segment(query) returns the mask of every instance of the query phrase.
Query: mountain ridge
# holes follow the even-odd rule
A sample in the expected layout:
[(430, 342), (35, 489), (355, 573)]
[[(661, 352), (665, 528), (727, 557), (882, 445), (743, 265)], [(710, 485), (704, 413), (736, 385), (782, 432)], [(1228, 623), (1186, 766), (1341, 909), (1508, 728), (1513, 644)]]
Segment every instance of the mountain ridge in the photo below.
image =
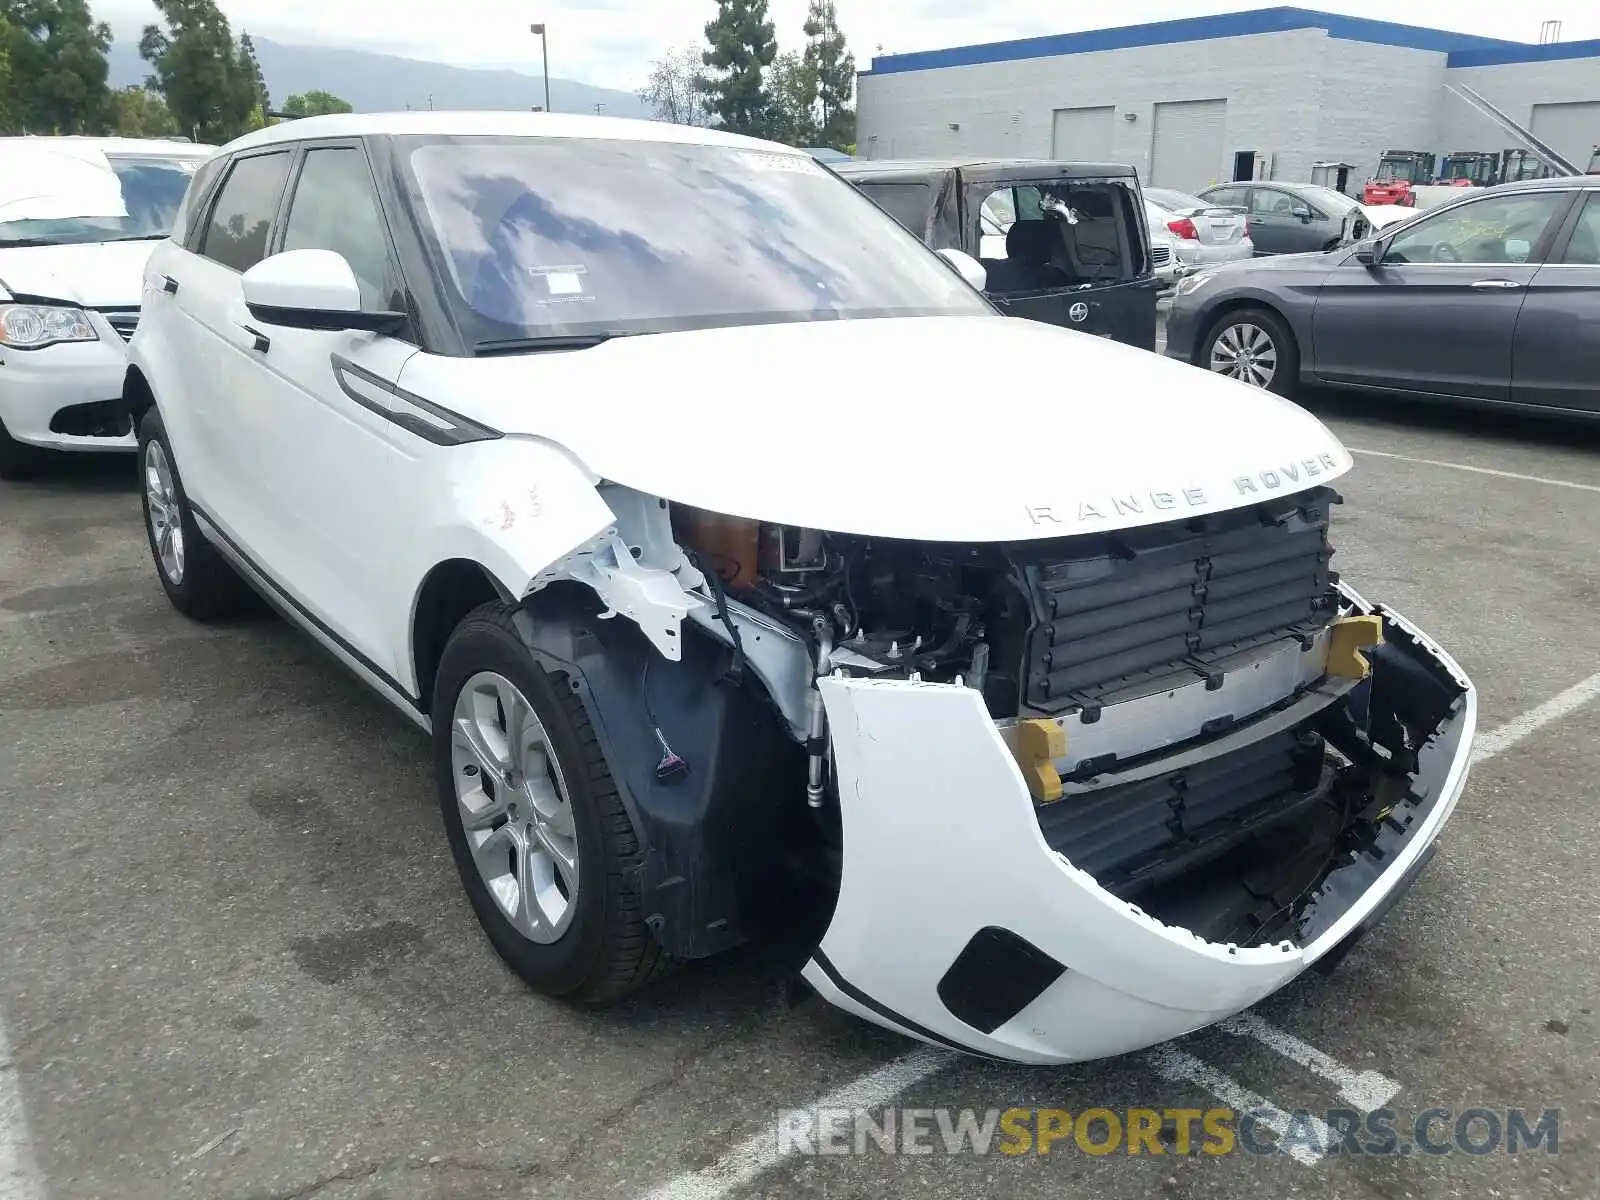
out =
[[(545, 103), (542, 76), (514, 70), (471, 68), (339, 47), (293, 45), (251, 35), (274, 107), (279, 106), (291, 95), (321, 89), (344, 98), (359, 112), (424, 109), (530, 110)], [(635, 94), (553, 76), (550, 80), (551, 108), (556, 112), (593, 113), (598, 105), (607, 116), (650, 117), (649, 106)], [(134, 41), (115, 41), (108, 54), (110, 85), (117, 88), (144, 83), (151, 72)]]

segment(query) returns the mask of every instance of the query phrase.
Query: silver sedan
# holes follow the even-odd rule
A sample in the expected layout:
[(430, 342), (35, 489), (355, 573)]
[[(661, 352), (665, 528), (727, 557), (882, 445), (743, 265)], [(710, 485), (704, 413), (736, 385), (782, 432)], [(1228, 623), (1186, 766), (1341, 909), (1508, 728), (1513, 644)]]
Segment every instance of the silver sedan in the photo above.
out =
[(1177, 274), (1185, 275), (1203, 267), (1252, 258), (1255, 252), (1246, 216), (1232, 209), (1218, 207), (1188, 194), (1166, 188), (1144, 188), (1148, 221), (1153, 231), (1170, 236), (1177, 261)]

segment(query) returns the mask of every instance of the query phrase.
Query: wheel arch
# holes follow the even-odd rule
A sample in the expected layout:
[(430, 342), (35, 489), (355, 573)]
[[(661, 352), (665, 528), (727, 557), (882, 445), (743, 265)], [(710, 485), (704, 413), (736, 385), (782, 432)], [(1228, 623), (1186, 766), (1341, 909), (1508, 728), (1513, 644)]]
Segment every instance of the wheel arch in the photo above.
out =
[(1281, 322), (1295, 342), (1295, 348), (1302, 370), (1305, 362), (1305, 347), (1306, 341), (1296, 323), (1283, 306), (1269, 297), (1256, 294), (1248, 294), (1230, 297), (1218, 303), (1207, 313), (1191, 352), (1191, 365), (1203, 368), (1206, 346), (1212, 333), (1227, 316), (1248, 309), (1263, 309)]
[(122, 393), (123, 404), (133, 420), (135, 431), (145, 415), (150, 409), (158, 407), (153, 389), (141, 368), (137, 365), (130, 365), (125, 372)]
[(436, 673), (449, 637), (467, 615), (482, 604), (497, 600), (510, 605), (517, 600), (492, 570), (473, 558), (457, 557), (438, 562), (425, 574), (414, 594), (410, 619), (409, 655), (416, 683), (418, 699), (424, 711), (429, 711)]

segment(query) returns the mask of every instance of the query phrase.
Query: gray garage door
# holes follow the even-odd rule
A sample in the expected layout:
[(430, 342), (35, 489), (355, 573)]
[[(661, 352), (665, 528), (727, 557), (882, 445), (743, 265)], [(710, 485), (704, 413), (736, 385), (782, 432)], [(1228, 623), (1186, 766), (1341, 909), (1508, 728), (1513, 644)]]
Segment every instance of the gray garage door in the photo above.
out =
[(1600, 101), (1536, 104), (1533, 109), (1532, 132), (1564, 157), (1574, 162), (1579, 171), (1586, 170), (1595, 145), (1600, 144)]
[(1092, 162), (1112, 161), (1113, 121), (1114, 110), (1111, 106), (1056, 109), (1053, 115), (1052, 144), (1052, 158)]
[(1226, 116), (1226, 101), (1222, 99), (1156, 103), (1154, 113), (1150, 178), (1151, 184), (1193, 193), (1229, 177), (1224, 172)]

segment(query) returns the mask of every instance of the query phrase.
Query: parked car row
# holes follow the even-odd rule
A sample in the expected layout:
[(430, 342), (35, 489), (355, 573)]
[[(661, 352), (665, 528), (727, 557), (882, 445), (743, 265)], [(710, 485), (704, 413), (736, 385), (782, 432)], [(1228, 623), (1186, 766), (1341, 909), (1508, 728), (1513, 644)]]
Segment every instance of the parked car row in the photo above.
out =
[(42, 449), (129, 452), (135, 447), (134, 428), (121, 402), (127, 343), (137, 325), (143, 268), (156, 243), (166, 238), (193, 174), (214, 148), (148, 139), (0, 138), (0, 355), (6, 369), (0, 387), (0, 478), (17, 478), (31, 471)]
[[(1115, 166), (1009, 163), (909, 168), (854, 182), (905, 189), (875, 204), (807, 153), (715, 131), (593, 116), (423, 113), (313, 117), (246, 135), (204, 163), (147, 263), (119, 410), (136, 424), (144, 522), (155, 575), (175, 609), (198, 621), (222, 621), (254, 590), (432, 739), (439, 809), (464, 891), (494, 950), (536, 990), (595, 1005), (640, 989), (676, 961), (705, 958), (778, 926), (819, 929), (802, 976), (841, 1009), (925, 1042), (1020, 1063), (1070, 1062), (1146, 1047), (1247, 1007), (1311, 967), (1335, 964), (1425, 866), (1466, 782), (1476, 721), (1475, 688), (1446, 652), (1392, 608), (1371, 604), (1333, 571), (1330, 520), (1351, 455), (1316, 417), (1262, 390), (1142, 350), (1154, 294), (1138, 180)], [(33, 336), (0, 348), (0, 390), (45, 346)], [(929, 457), (934, 430), (955, 430), (953, 466)], [(72, 306), (49, 293), (9, 298), (2, 308)], [(1245, 262), (1188, 276), (1213, 285)]]

